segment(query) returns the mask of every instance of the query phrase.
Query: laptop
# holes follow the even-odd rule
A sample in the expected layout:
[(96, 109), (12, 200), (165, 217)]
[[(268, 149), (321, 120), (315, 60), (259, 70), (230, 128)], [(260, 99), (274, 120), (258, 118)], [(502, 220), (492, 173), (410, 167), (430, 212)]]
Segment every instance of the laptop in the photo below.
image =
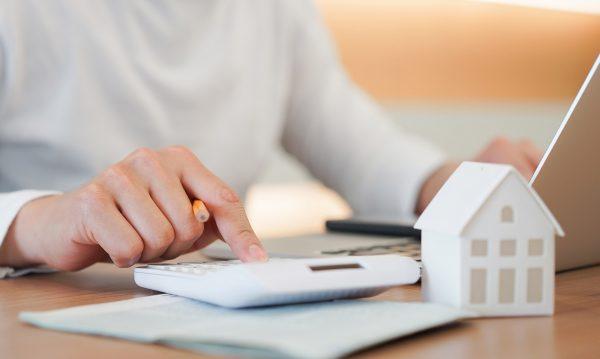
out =
[[(567, 236), (556, 239), (556, 270), (561, 271), (600, 263), (600, 69), (600, 56), (599, 55), (543, 157), (530, 182), (533, 187), (544, 200), (565, 231)], [(262, 240), (265, 248), (272, 257), (290, 258), (369, 255), (395, 253), (406, 255), (420, 261), (420, 243), (418, 238), (408, 237), (398, 237), (337, 233), (321, 233), (300, 236)], [(204, 254), (218, 259), (229, 259), (235, 257), (224, 242), (219, 241), (203, 250)]]

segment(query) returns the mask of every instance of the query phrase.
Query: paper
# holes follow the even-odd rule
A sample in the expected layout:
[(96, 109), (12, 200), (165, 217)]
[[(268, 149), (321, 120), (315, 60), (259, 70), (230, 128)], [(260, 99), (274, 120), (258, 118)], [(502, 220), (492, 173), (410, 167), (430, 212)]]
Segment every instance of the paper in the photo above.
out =
[(21, 312), (20, 320), (48, 329), (115, 337), (142, 342), (152, 342), (204, 353), (262, 358), (335, 358), (386, 341), (468, 317), (471, 313), (454, 308), (431, 303), (409, 303), (357, 300), (350, 300), (250, 309), (227, 309), (180, 297), (163, 294), (117, 302), (84, 306), (45, 312)]
[(42, 266), (37, 267), (32, 267), (20, 269), (16, 269), (8, 267), (0, 267), (0, 279), (7, 278), (13, 278), (18, 277), (29, 274), (36, 273), (42, 274), (45, 273), (53, 273), (57, 270)]

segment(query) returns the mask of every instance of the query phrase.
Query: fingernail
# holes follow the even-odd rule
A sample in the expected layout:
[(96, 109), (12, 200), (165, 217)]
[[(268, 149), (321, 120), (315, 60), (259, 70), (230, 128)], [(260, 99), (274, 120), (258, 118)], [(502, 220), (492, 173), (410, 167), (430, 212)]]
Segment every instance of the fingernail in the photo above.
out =
[(256, 244), (252, 244), (249, 248), (249, 252), (250, 256), (253, 260), (264, 262), (268, 260), (268, 256), (264, 249), (260, 247), (260, 246)]
[(140, 259), (142, 254), (139, 255), (131, 259), (130, 260), (128, 264), (128, 267), (130, 267), (134, 265), (139, 262)]

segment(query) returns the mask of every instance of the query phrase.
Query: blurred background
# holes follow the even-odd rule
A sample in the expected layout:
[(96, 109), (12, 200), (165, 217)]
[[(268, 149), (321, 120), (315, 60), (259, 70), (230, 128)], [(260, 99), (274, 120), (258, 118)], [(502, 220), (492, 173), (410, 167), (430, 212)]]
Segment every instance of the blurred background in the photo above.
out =
[[(457, 159), (469, 159), (494, 136), (503, 135), (513, 138), (530, 138), (543, 150), (548, 145), (600, 50), (600, 0), (508, 0), (504, 1), (362, 0), (315, 0), (337, 47), (342, 62), (353, 80), (385, 107), (391, 118), (405, 128), (433, 141)], [(281, 220), (291, 224), (286, 234), (320, 230), (324, 219), (350, 216), (350, 210), (341, 198), (315, 181), (296, 161), (280, 151), (274, 154), (270, 165), (249, 193), (247, 200), (248, 211), (257, 233), (264, 237), (279, 236), (266, 224)], [(297, 220), (299, 212), (303, 213), (301, 224)]]

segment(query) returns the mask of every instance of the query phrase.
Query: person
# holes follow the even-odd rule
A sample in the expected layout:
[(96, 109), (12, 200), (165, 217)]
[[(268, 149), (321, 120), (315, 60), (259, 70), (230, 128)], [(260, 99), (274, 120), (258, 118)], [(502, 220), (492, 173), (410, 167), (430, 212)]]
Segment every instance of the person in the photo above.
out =
[[(307, 1), (254, 0), (146, 1), (7, 0), (0, 3), (0, 209), (0, 264), (9, 275), (14, 269), (43, 265), (60, 270), (78, 270), (99, 261), (111, 261), (119, 267), (172, 258), (203, 247), (220, 237), (227, 242), (237, 256), (246, 262), (268, 259), (247, 218), (242, 204), (245, 191), (257, 176), (275, 146), (281, 143), (285, 150), (300, 160), (316, 177), (345, 197), (356, 213), (398, 215), (421, 212), (456, 166), (440, 149), (394, 125), (379, 107), (349, 79), (337, 59), (333, 45), (314, 5)], [(540, 154), (531, 143), (495, 139), (475, 160), (514, 164), (524, 176), (531, 176)], [(206, 224), (195, 219), (190, 202), (195, 199), (203, 200), (212, 217)]]

